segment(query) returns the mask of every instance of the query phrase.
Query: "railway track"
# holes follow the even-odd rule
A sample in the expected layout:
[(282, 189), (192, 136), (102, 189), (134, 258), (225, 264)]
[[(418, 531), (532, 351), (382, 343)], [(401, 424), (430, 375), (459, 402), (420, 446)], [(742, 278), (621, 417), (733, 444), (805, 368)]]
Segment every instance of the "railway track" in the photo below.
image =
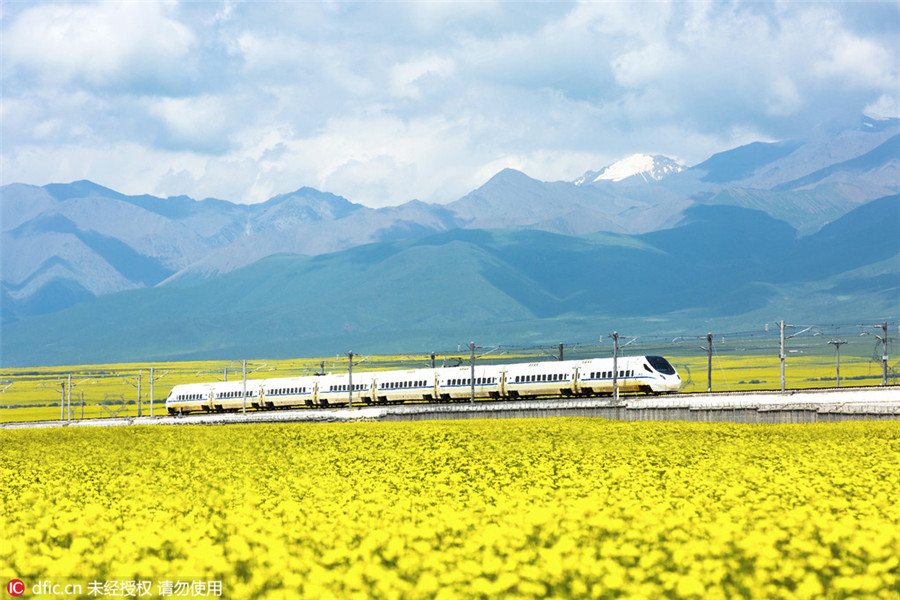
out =
[(413, 403), (343, 407), (237, 411), (144, 417), (107, 418), (64, 421), (14, 422), (0, 425), (0, 429), (101, 426), (280, 423), (291, 422), (333, 422), (477, 418), (519, 418), (553, 416), (589, 416), (627, 420), (684, 420), (762, 422), (807, 422), (858, 419), (900, 419), (900, 386), (887, 387), (841, 388), (813, 390), (696, 393), (659, 396), (622, 396), (617, 400), (609, 396), (589, 398), (551, 398), (520, 400), (482, 400), (446, 403)]

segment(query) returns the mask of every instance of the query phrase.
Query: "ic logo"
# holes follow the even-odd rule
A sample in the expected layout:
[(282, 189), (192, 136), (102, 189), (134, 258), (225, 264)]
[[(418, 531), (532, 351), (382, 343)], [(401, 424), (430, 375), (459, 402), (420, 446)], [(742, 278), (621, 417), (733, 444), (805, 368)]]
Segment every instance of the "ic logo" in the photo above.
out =
[(7, 589), (8, 593), (12, 596), (16, 597), (20, 596), (24, 593), (25, 589), (25, 585), (23, 581), (18, 579), (13, 579), (8, 582)]

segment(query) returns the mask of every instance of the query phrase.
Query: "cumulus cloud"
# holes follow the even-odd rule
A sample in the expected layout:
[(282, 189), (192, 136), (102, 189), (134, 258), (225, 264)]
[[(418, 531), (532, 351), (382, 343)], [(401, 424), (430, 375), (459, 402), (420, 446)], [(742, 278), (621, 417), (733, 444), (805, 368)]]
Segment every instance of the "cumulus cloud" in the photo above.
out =
[(90, 4), (39, 4), (22, 11), (4, 30), (3, 46), (5, 67), (11, 69), (25, 80), (34, 79), (46, 84), (58, 85), (72, 83), (90, 88), (123, 90), (131, 88), (146, 89), (157, 86), (169, 89), (177, 88), (185, 75), (184, 60), (195, 45), (196, 39), (190, 28), (171, 16), (173, 6), (162, 3), (125, 2)]
[(444, 203), (462, 196), (504, 167), (518, 168), (543, 180), (570, 179), (636, 152), (663, 153), (692, 164), (736, 144), (798, 136), (809, 125), (843, 114), (899, 115), (900, 7), (881, 4), (617, 2), (551, 3), (243, 3), (110, 2), (5, 5), (2, 19), (4, 180), (40, 184), (85, 177), (128, 193), (186, 194), (252, 203), (308, 184), (376, 207), (414, 199)]

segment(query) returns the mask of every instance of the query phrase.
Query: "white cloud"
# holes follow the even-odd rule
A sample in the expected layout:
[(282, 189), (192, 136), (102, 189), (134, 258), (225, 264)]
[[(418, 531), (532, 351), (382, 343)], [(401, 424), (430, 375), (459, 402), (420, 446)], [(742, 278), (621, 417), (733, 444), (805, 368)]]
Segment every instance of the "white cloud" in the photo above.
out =
[(894, 94), (883, 94), (874, 102), (866, 106), (864, 110), (864, 114), (877, 118), (900, 118), (900, 89)]
[(158, 140), (163, 146), (175, 149), (189, 149), (219, 153), (227, 147), (229, 127), (235, 120), (231, 115), (233, 109), (225, 97), (207, 95), (186, 98), (155, 98), (146, 100), (146, 110), (148, 115), (156, 117), (162, 123)]
[(394, 96), (418, 100), (422, 98), (421, 82), (428, 77), (443, 78), (452, 77), (455, 73), (455, 64), (453, 60), (443, 57), (429, 56), (411, 60), (396, 65), (391, 68), (391, 91)]
[(26, 8), (4, 32), (3, 47), (6, 65), (28, 78), (35, 78), (45, 84), (76, 82), (89, 87), (121, 89), (131, 87), (162, 86), (168, 88), (180, 85), (184, 76), (184, 60), (197, 41), (190, 28), (170, 17), (171, 5), (160, 2), (109, 2), (96, 4), (39, 4)]
[(431, 3), (248, 3), (228, 2), (114, 2), (3, 5), (2, 29), (4, 180), (43, 183), (88, 178), (128, 193), (185, 194), (249, 202), (308, 185), (375, 206), (418, 199), (446, 203), (466, 193), (506, 166), (545, 180), (570, 179), (636, 152), (668, 154), (691, 164), (738, 144), (788, 137), (841, 111), (897, 116), (900, 10), (882, 5), (731, 2)]

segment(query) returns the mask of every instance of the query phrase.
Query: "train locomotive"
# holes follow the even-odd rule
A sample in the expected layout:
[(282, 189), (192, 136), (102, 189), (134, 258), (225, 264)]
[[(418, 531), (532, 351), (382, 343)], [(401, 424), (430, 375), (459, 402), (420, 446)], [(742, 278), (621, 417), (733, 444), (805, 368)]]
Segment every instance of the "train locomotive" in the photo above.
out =
[(678, 392), (682, 379), (669, 361), (660, 356), (618, 357), (615, 368), (612, 358), (565, 361), (475, 366), (474, 370), (469, 366), (362, 372), (351, 375), (347, 373), (175, 385), (167, 398), (166, 405), (169, 414), (237, 410), (244, 408), (267, 409), (294, 407), (319, 407), (342, 406), (351, 403), (372, 405), (411, 402), (447, 402), (470, 400), (473, 396), (478, 399), (521, 399), (541, 397), (588, 397), (614, 394), (614, 385), (620, 393), (655, 394)]

